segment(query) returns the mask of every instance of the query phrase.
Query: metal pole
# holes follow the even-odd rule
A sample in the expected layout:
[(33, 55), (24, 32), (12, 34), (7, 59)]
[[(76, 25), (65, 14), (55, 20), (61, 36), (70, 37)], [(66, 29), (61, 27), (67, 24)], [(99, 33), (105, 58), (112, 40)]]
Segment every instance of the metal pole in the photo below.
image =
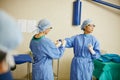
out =
[(92, 1), (105, 5), (115, 8), (120, 10), (120, 6), (110, 3), (100, 0), (92, 0)]

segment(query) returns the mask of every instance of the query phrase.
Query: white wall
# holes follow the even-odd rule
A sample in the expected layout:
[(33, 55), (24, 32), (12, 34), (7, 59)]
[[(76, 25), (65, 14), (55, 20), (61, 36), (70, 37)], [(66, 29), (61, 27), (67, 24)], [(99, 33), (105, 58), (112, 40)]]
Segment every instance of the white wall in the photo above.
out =
[[(56, 40), (60, 38), (70, 37), (71, 36), (77, 34), (82, 33), (82, 32), (79, 27), (72, 26), (72, 9), (73, 1), (75, 0), (0, 0), (0, 8), (6, 11), (10, 14), (17, 19), (35, 19), (38, 21), (39, 19), (46, 18), (50, 20), (52, 24), (53, 29), (48, 35), (48, 37), (55, 41)], [(119, 38), (120, 32), (119, 33), (120, 27), (120, 10), (119, 10), (112, 8), (99, 4), (92, 2), (88, 0), (82, 0), (82, 21), (85, 19), (89, 18), (93, 19), (94, 22), (96, 26), (95, 30), (93, 33), (98, 39), (99, 40), (101, 45), (101, 49), (106, 51), (110, 53), (120, 53), (120, 36)], [(67, 80), (69, 79), (70, 67), (71, 60), (73, 56), (73, 52), (72, 49), (66, 49), (66, 50), (63, 57), (60, 60), (60, 69), (59, 76), (61, 80)], [(19, 47), (18, 49), (15, 49), (21, 53), (24, 53), (29, 51), (29, 42), (32, 36), (32, 32), (31, 34), (27, 33), (23, 33), (24, 37), (24, 41), (23, 42)], [(119, 4), (120, 4), (119, 0), (106, 0), (104, 1), (109, 1), (114, 3), (118, 5)], [(16, 78), (17, 77), (19, 76), (15, 74)]]

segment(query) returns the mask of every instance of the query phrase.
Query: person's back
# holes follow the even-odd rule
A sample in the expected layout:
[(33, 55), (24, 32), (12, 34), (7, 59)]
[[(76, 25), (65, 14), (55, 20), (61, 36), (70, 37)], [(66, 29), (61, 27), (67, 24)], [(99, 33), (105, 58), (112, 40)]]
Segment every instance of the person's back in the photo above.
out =
[(55, 44), (49, 39), (44, 36), (50, 31), (50, 28), (48, 27), (49, 23), (47, 20), (41, 20), (39, 24), (38, 23), (39, 30), (40, 30), (38, 34), (34, 35), (30, 43), (30, 48), (33, 54), (34, 64), (33, 62), (32, 73), (32, 80), (54, 80), (52, 65), (52, 61), (53, 59), (57, 59), (61, 57), (63, 53), (65, 48), (62, 46), (61, 46), (57, 48)]

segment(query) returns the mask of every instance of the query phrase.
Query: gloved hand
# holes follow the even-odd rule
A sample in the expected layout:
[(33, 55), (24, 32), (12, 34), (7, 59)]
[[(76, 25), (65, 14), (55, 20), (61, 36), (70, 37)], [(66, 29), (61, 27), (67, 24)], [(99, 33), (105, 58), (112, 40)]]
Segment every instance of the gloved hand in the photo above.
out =
[(93, 49), (93, 47), (90, 43), (88, 46), (88, 48), (92, 55), (93, 54), (94, 56), (95, 52)]
[(12, 54), (8, 53), (6, 57), (6, 60), (10, 67), (14, 67), (15, 65), (15, 63), (14, 58)]
[(62, 42), (58, 40), (55, 42), (56, 47), (60, 47), (62, 44)]
[(66, 40), (65, 40), (60, 39), (56, 41), (55, 44), (57, 47), (61, 47), (59, 46), (65, 47), (66, 43)]
[(62, 45), (64, 48), (66, 44), (66, 40), (62, 40)]

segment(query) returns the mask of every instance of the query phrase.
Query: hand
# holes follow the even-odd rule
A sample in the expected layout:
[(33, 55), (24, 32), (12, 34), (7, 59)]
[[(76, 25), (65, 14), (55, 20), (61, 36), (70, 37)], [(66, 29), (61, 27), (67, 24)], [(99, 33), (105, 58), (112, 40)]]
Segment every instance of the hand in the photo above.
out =
[(61, 47), (59, 46), (65, 47), (66, 43), (66, 40), (62, 39), (64, 40), (60, 39), (55, 42), (55, 43), (57, 47)]
[(62, 43), (62, 41), (61, 43), (58, 39), (55, 43), (56, 47), (60, 47)]
[(62, 45), (64, 48), (66, 44), (66, 40), (62, 40)]
[(94, 47), (90, 44), (88, 44), (89, 51), (90, 50), (94, 49), (92, 48)]
[(89, 51), (93, 54), (95, 54), (95, 50), (94, 52), (93, 47), (90, 43), (88, 46)]
[(12, 54), (8, 53), (6, 57), (6, 60), (10, 67), (14, 67), (15, 65), (15, 63), (14, 58)]

